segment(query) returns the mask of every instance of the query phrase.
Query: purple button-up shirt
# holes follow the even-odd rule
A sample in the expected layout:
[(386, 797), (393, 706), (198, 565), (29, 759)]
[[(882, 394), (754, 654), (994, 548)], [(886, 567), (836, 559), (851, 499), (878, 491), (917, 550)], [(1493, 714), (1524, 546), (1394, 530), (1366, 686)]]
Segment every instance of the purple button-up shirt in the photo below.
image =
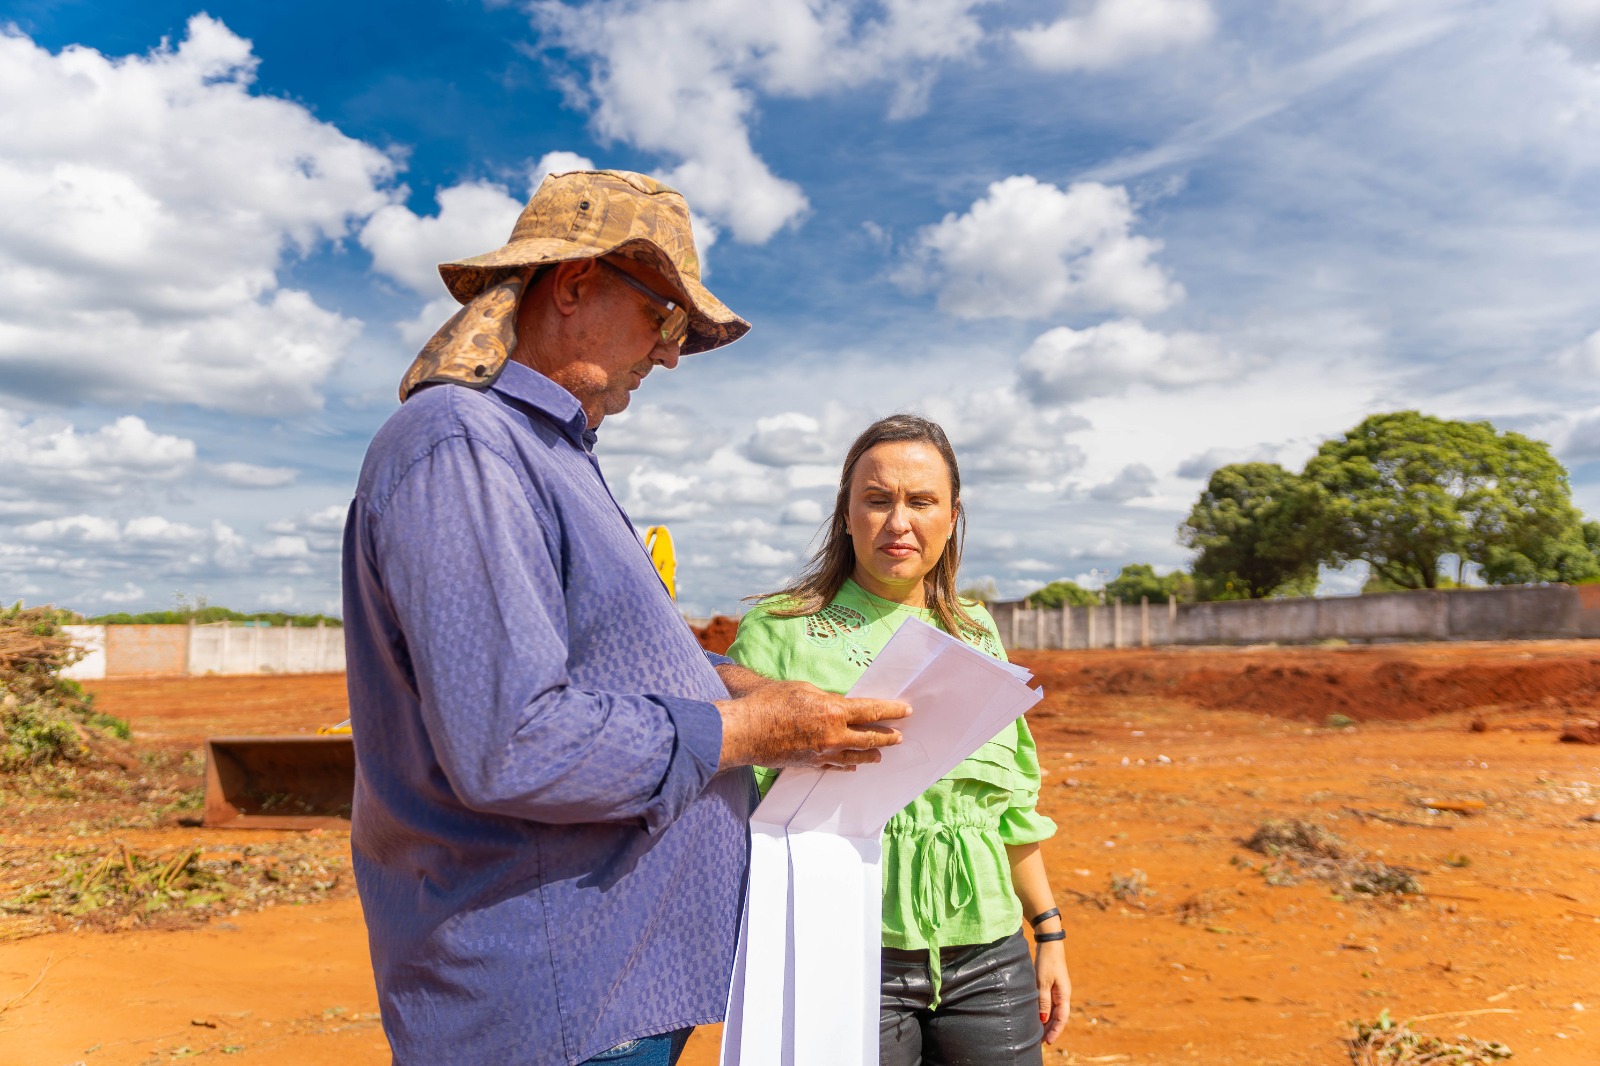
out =
[(397, 1063), (573, 1064), (636, 1037), (722, 1019), (747, 865), (747, 821), (755, 791), (749, 769), (717, 775), (722, 721), (710, 702), (728, 694), (662, 585), (642, 545), (600, 474), (580, 405), (568, 391), (514, 362), (488, 391), (443, 384), (418, 392), (381, 428), (368, 451), (346, 529), (343, 566), (348, 683), (358, 769), (351, 841), (385, 1026)]

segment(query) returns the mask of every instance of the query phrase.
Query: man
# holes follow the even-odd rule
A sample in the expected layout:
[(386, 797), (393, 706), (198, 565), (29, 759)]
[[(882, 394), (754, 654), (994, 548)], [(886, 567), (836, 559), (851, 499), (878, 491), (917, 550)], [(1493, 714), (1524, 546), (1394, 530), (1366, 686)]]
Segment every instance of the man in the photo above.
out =
[(900, 737), (877, 722), (908, 713), (901, 703), (841, 699), (805, 685), (770, 683), (698, 648), (590, 451), (603, 417), (621, 411), (647, 374), (736, 339), (750, 328), (702, 286), (683, 197), (643, 175), (602, 170), (549, 176), (529, 202), (505, 247), (440, 268), (448, 288), (465, 306), (426, 346), (401, 384), (402, 405), (371, 443), (345, 530), (344, 574), (348, 683), (358, 767), (352, 845), (386, 1031), (397, 1062), (537, 1066), (595, 1061), (664, 1064), (675, 1059), (692, 1026), (722, 1018), (742, 897), (753, 784), (748, 765), (856, 765)]

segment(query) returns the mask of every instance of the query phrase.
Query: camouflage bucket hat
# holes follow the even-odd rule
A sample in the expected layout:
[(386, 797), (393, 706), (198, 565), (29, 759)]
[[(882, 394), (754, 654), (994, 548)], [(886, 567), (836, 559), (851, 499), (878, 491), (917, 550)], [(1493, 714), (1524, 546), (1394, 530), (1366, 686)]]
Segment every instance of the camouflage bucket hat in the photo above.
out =
[(534, 269), (559, 262), (616, 255), (632, 258), (654, 269), (686, 295), (689, 323), (680, 354), (694, 354), (729, 344), (751, 328), (703, 286), (686, 201), (676, 190), (647, 176), (630, 172), (608, 170), (567, 172), (546, 177), (521, 214), (505, 246), (488, 253), (438, 266), (449, 292), (465, 306), (424, 346), (400, 387), (402, 402), (419, 384), (449, 380), (482, 387), (492, 383), (515, 348), (515, 316), (525, 286)]

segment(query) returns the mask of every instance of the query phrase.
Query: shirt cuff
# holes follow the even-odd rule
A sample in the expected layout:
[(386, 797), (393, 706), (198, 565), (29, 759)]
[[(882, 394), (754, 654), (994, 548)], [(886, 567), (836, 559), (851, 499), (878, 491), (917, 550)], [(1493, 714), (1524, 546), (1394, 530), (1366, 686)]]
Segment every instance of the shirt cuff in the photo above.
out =
[(716, 707), (708, 702), (671, 697), (655, 696), (665, 710), (675, 730), (674, 751), (656, 796), (645, 811), (646, 830), (653, 835), (665, 829), (695, 801), (718, 770), (722, 740), (722, 718)]
[(736, 665), (734, 660), (728, 656), (705, 650), (704, 655), (714, 668), (726, 665)]
[(1031, 807), (1024, 808), (1012, 807), (1003, 812), (999, 829), (1002, 842), (1009, 846), (1019, 846), (1041, 842), (1053, 836), (1058, 828), (1053, 820)]

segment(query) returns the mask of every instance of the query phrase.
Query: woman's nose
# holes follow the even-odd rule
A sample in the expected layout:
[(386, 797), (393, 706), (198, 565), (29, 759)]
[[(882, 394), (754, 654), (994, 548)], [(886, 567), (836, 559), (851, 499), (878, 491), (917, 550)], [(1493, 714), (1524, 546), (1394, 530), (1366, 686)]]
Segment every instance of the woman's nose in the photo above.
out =
[(911, 527), (908, 509), (903, 506), (896, 506), (891, 509), (888, 520), (889, 529), (896, 533), (908, 532)]

